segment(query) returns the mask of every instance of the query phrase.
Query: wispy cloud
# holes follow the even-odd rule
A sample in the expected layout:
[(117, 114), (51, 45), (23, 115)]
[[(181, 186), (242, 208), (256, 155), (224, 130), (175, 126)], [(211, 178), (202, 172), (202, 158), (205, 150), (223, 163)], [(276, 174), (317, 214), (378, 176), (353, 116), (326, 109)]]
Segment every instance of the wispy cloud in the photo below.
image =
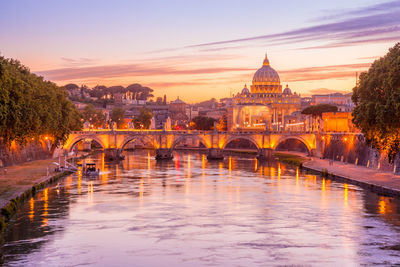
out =
[[(329, 41), (330, 43), (312, 48), (326, 48), (373, 42), (392, 41), (399, 40), (400, 32), (400, 0), (376, 5), (345, 12), (334, 16), (329, 19), (336, 19), (328, 23), (321, 23), (317, 25), (301, 28), (281, 33), (255, 36), (244, 38), (227, 40), (191, 45), (185, 48), (197, 48), (214, 47), (209, 49), (216, 49), (220, 46), (225, 46), (219, 49), (229, 49), (229, 45), (241, 43), (246, 43), (258, 41), (268, 42), (269, 45), (279, 45), (283, 43), (288, 44), (309, 41)], [(322, 19), (317, 22), (326, 22), (326, 19)], [(335, 42), (331, 43), (333, 39)]]
[(254, 70), (253, 68), (218, 67), (202, 68), (190, 68), (192, 69), (166, 66), (154, 66), (151, 64), (117, 64), (113, 65), (108, 65), (89, 67), (75, 67), (55, 69), (37, 72), (36, 73), (48, 79), (58, 81), (77, 79), (83, 79), (95, 77), (99, 78), (109, 78), (133, 76), (179, 75), (211, 74), (233, 72), (240, 72)]
[(61, 57), (62, 63), (62, 65), (67, 66), (83, 66), (92, 65), (98, 63), (98, 59), (84, 58), (75, 58)]
[(362, 63), (358, 64), (333, 65), (325, 66), (313, 67), (307, 68), (303, 68), (287, 70), (280, 71), (281, 79), (282, 80), (290, 82), (305, 81), (311, 81), (331, 79), (343, 79), (351, 77), (355, 77), (355, 73), (358, 72), (364, 71), (372, 64), (368, 63)]

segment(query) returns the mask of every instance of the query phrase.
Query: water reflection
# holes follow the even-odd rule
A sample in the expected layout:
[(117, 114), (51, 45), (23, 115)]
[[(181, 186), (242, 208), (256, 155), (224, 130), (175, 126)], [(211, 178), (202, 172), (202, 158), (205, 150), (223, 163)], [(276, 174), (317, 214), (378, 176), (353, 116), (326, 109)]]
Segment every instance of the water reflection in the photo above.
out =
[(24, 205), (18, 213), (5, 236), (6, 242), (2, 249), (7, 265), (66, 265), (90, 264), (101, 265), (131, 265), (133, 261), (137, 266), (172, 265), (183, 266), (206, 265), (251, 266), (271, 262), (283, 265), (325, 265), (396, 264), (400, 262), (396, 251), (380, 249), (400, 242), (400, 203), (398, 199), (383, 197), (348, 184), (337, 183), (319, 176), (307, 174), (281, 163), (259, 163), (256, 158), (228, 156), (224, 161), (208, 161), (203, 153), (176, 153), (174, 161), (158, 162), (154, 160), (153, 151), (126, 152), (126, 159), (118, 164), (105, 162), (103, 153), (86, 160), (96, 162), (101, 171), (98, 178), (85, 177), (79, 172), (42, 191)]

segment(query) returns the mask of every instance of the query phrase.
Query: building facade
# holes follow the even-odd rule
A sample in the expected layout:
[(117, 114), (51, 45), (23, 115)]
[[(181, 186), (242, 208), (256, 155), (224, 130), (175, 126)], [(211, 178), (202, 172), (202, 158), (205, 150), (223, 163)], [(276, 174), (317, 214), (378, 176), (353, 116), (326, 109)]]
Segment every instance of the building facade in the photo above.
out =
[[(269, 60), (266, 54), (262, 67), (255, 72), (250, 90), (245, 86), (242, 91), (233, 97), (233, 107), (228, 109), (228, 129), (233, 131), (238, 130), (243, 130), (242, 128), (262, 130), (280, 130), (284, 129), (285, 117), (301, 109), (301, 99), (300, 95), (293, 93), (288, 86), (282, 91), (282, 87), (280, 83), (280, 78), (278, 74), (270, 65)], [(258, 114), (262, 114), (258, 116), (249, 114)]]

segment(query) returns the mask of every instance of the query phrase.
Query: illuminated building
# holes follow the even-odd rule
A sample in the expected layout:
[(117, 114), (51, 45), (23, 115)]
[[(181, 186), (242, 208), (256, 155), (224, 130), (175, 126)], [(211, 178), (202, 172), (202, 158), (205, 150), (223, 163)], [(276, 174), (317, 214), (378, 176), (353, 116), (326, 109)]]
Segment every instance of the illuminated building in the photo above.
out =
[(227, 123), (228, 131), (235, 131), (255, 130), (266, 129), (267, 126), (270, 126), (270, 124), (272, 113), (271, 109), (265, 105), (257, 104), (259, 105), (235, 105), (228, 108)]
[(353, 125), (351, 112), (325, 112), (327, 113), (322, 113), (322, 119), (321, 117), (322, 122), (320, 125), (322, 126), (322, 130), (325, 132), (359, 132), (359, 130)]
[(171, 120), (173, 125), (186, 125), (188, 122), (188, 117), (186, 114), (186, 103), (179, 99), (179, 96), (178, 98), (170, 103), (169, 108), (169, 112)]
[[(267, 55), (266, 54), (262, 67), (255, 72), (250, 90), (245, 86), (242, 91), (233, 97), (233, 107), (228, 109), (228, 129), (233, 130), (239, 130), (238, 128), (260, 129), (282, 130), (284, 127), (284, 117), (289, 115), (301, 109), (301, 99), (300, 95), (293, 93), (288, 86), (282, 91), (282, 87), (280, 83), (280, 78), (278, 74), (270, 65)], [(248, 116), (244, 118), (238, 118), (238, 116)], [(251, 120), (249, 114), (254, 114)], [(229, 117), (232, 120), (229, 122)]]
[(350, 112), (354, 109), (354, 104), (351, 99), (352, 95), (352, 93), (343, 94), (339, 93), (332, 93), (334, 94), (316, 95), (312, 95), (311, 105), (328, 104), (334, 105), (338, 106), (338, 111)]

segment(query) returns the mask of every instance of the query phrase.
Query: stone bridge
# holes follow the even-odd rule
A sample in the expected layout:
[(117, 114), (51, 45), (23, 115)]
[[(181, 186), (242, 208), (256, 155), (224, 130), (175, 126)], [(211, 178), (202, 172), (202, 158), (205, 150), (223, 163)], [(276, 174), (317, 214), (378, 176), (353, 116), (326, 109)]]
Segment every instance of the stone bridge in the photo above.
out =
[(107, 156), (111, 159), (119, 156), (129, 142), (139, 141), (151, 145), (156, 151), (156, 159), (168, 159), (172, 158), (172, 152), (176, 146), (183, 143), (188, 139), (197, 140), (203, 144), (208, 150), (208, 159), (219, 159), (223, 158), (223, 152), (227, 145), (234, 140), (243, 139), (247, 140), (254, 144), (258, 151), (258, 157), (261, 159), (267, 159), (271, 157), (272, 153), (277, 147), (281, 143), (289, 139), (294, 139), (298, 140), (305, 145), (308, 151), (309, 155), (317, 156), (321, 156), (321, 144), (324, 138), (315, 133), (281, 133), (259, 132), (230, 132), (208, 131), (191, 131), (189, 130), (183, 131), (144, 130), (92, 130), (88, 131), (77, 131), (70, 134), (68, 139), (63, 146), (64, 150), (71, 151), (76, 144), (81, 141), (96, 141), (105, 151)]

